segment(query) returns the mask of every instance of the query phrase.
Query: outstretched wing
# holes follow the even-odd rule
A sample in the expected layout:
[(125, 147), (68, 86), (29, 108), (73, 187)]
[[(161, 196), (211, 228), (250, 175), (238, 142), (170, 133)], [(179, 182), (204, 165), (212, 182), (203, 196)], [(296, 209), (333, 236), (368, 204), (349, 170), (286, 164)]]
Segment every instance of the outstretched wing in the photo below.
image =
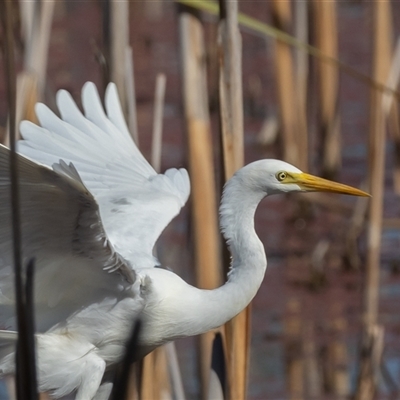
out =
[[(102, 300), (107, 296), (120, 297), (124, 289), (131, 286), (135, 279), (135, 274), (127, 262), (115, 250), (107, 238), (101, 222), (97, 203), (84, 185), (74, 167), (63, 162), (54, 165), (54, 170), (39, 165), (21, 156), (18, 156), (20, 202), (22, 241), (22, 254), (25, 265), (33, 256), (36, 260), (35, 283), (35, 300), (37, 328), (42, 332), (77, 310)], [(10, 150), (0, 144), (0, 324), (2, 329), (15, 329), (14, 310), (14, 283), (12, 265), (12, 253), (11, 189), (9, 167)]]
[(107, 116), (104, 111), (96, 88), (93, 83), (86, 83), (82, 92), (82, 101), (85, 115), (82, 114), (67, 91), (58, 91), (57, 102), (62, 120), (41, 103), (35, 108), (42, 128), (26, 121), (21, 124), (21, 134), (25, 140), (19, 142), (19, 152), (29, 158), (49, 166), (61, 159), (74, 164), (86, 186), (94, 196), (99, 205), (101, 217), (106, 233), (116, 250), (132, 264), (133, 268), (153, 267), (157, 263), (152, 254), (154, 245), (159, 236), (168, 224), (178, 213), (187, 200), (190, 192), (190, 183), (186, 169), (170, 169), (164, 174), (157, 174), (140, 152), (131, 138), (123, 116), (115, 84), (110, 84), (107, 89), (105, 99)]
[(26, 121), (21, 124), (21, 133), (24, 139), (19, 144), (19, 152), (31, 159), (49, 166), (60, 159), (73, 163), (86, 186), (94, 196), (99, 205), (101, 218), (108, 237), (117, 251), (132, 263), (133, 268), (153, 267), (157, 262), (152, 255), (154, 244), (169, 222), (177, 215), (189, 196), (190, 184), (186, 169), (170, 169), (164, 174), (157, 174), (140, 152), (133, 141), (126, 126), (115, 85), (111, 83), (107, 88), (105, 102), (108, 116), (104, 111), (96, 88), (93, 83), (87, 82), (82, 91), (82, 101), (85, 115), (82, 114), (68, 92), (62, 90), (57, 93), (57, 102), (62, 120), (41, 103), (37, 105), (36, 112), (42, 128)]

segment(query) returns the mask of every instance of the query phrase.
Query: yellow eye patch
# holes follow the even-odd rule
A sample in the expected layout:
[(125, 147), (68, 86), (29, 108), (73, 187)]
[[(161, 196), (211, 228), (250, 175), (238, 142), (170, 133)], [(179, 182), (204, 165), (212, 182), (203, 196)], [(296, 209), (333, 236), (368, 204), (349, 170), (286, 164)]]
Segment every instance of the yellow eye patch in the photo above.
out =
[(281, 171), (276, 174), (276, 177), (278, 181), (282, 182), (286, 179), (288, 175), (287, 172), (283, 171)]

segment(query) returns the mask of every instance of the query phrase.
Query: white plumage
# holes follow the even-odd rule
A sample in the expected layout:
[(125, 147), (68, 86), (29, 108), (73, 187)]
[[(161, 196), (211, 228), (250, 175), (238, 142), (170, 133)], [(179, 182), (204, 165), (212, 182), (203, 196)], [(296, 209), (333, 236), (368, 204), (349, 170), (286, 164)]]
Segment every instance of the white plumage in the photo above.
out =
[[(105, 371), (119, 361), (134, 319), (140, 315), (145, 320), (141, 338), (141, 355), (164, 343), (182, 337), (198, 334), (220, 326), (237, 314), (248, 304), (257, 292), (265, 273), (266, 259), (263, 247), (254, 230), (254, 213), (258, 204), (266, 195), (280, 192), (322, 190), (361, 195), (365, 193), (352, 188), (313, 177), (282, 161), (264, 160), (253, 163), (238, 171), (225, 187), (221, 208), (221, 226), (233, 257), (232, 267), (227, 283), (216, 290), (201, 290), (189, 285), (172, 272), (155, 267), (158, 263), (152, 253), (155, 242), (168, 223), (177, 215), (189, 196), (190, 184), (186, 169), (170, 169), (164, 174), (157, 174), (144, 158), (131, 139), (123, 117), (115, 86), (110, 83), (105, 96), (106, 116), (94, 84), (88, 82), (82, 90), (84, 116), (67, 92), (61, 90), (56, 97), (61, 119), (42, 104), (37, 104), (36, 111), (41, 127), (25, 121), (20, 128), (24, 140), (19, 142), (19, 165), (22, 224), (23, 258), (36, 257), (35, 296), (39, 382), (41, 391), (50, 391), (55, 398), (76, 391), (76, 399), (91, 400), (98, 391)], [(0, 325), (5, 331), (0, 334), (3, 355), (0, 365), (3, 374), (14, 373), (13, 343), (16, 339), (13, 291), (9, 164), (9, 150), (0, 146)]]

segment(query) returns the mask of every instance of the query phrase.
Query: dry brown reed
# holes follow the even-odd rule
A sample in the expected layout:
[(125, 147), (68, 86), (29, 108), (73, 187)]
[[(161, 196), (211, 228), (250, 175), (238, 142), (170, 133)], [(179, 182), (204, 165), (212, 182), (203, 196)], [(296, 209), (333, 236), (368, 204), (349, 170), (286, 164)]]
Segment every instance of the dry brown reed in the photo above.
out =
[[(363, 332), (360, 371), (356, 399), (361, 400), (373, 399), (375, 395), (377, 382), (376, 369), (377, 358), (373, 356), (378, 345), (376, 333), (379, 329), (378, 325), (380, 274), (380, 256), (382, 229), (383, 211), (384, 176), (386, 131), (386, 124), (384, 112), (382, 105), (382, 93), (372, 89), (370, 101), (369, 161), (369, 189), (372, 196), (369, 205), (369, 223), (367, 233), (367, 241), (368, 245), (366, 263), (366, 281), (364, 291), (363, 322)], [(379, 82), (386, 83), (388, 78), (392, 51), (392, 14), (390, 2), (384, 2), (377, 0), (373, 4), (374, 39), (373, 44), (373, 79)]]
[[(220, 255), (220, 240), (218, 230), (217, 210), (213, 158), (207, 88), (204, 35), (202, 25), (199, 19), (193, 14), (193, 10), (185, 8), (180, 11), (179, 22), (183, 78), (183, 96), (189, 152), (188, 156), (192, 187), (192, 213), (194, 237), (196, 280), (199, 287), (209, 289), (219, 286), (221, 282)], [(206, 333), (200, 337), (200, 349), (201, 377), (203, 396), (208, 392), (208, 381), (210, 372), (211, 350), (213, 333)]]
[[(290, 46), (277, 39), (275, 47), (275, 57), (277, 86), (280, 115), (280, 123), (282, 132), (283, 159), (291, 164), (299, 165), (300, 154), (299, 147), (299, 139), (298, 135), (299, 129), (299, 121), (297, 111), (297, 97), (293, 95), (295, 88), (293, 58)], [(273, 19), (277, 28), (285, 32), (289, 32), (289, 28), (292, 19), (290, 2), (275, 0), (272, 3)]]
[[(339, 169), (341, 164), (340, 121), (338, 111), (338, 88), (339, 82), (338, 69), (336, 65), (328, 64), (320, 59), (316, 60), (318, 65), (319, 89), (318, 93), (319, 103), (319, 129), (321, 133), (322, 143), (322, 170), (324, 175), (331, 178), (335, 176)], [(337, 24), (336, 1), (324, 1), (312, 0), (314, 18), (316, 46), (321, 52), (332, 58), (338, 59), (338, 54), (337, 43), (338, 39)]]
[[(237, 1), (220, 1), (220, 18), (218, 35), (219, 57), (219, 83), (220, 117), (222, 140), (222, 155), (225, 180), (229, 179), (243, 164), (244, 157), (243, 116), (242, 69), (242, 43), (237, 21), (238, 7)], [(227, 357), (227, 363), (229, 398), (241, 400), (246, 398), (247, 383), (249, 360), (250, 330), (250, 306), (225, 325)]]

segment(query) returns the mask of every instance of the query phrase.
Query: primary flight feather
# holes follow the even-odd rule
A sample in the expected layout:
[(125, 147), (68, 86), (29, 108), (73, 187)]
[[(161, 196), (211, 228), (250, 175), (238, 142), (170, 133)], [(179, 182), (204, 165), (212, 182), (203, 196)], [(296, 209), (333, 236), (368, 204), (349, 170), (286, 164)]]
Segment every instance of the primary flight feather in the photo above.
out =
[[(141, 356), (168, 341), (201, 333), (222, 325), (245, 308), (255, 295), (263, 279), (267, 263), (263, 247), (254, 230), (254, 213), (259, 202), (267, 195), (285, 192), (319, 190), (358, 195), (367, 195), (360, 190), (311, 176), (284, 162), (276, 160), (257, 161), (239, 170), (225, 186), (220, 209), (222, 230), (232, 252), (232, 267), (227, 282), (216, 290), (202, 290), (189, 285), (171, 271), (154, 267), (160, 264), (153, 255), (154, 244), (164, 229), (186, 203), (190, 192), (189, 178), (186, 169), (172, 169), (158, 175), (145, 159), (132, 140), (123, 117), (115, 85), (110, 84), (106, 91), (104, 112), (96, 87), (91, 83), (86, 83), (82, 93), (83, 115), (67, 91), (58, 91), (57, 102), (61, 119), (41, 103), (37, 105), (36, 111), (41, 127), (26, 121), (20, 127), (23, 140), (18, 143), (21, 203), (23, 259), (36, 258), (35, 297), (39, 383), (41, 391), (50, 391), (55, 399), (75, 391), (77, 400), (88, 400), (105, 395), (101, 388), (104, 372), (119, 362), (134, 319), (140, 315), (144, 323), (140, 342)], [(16, 337), (15, 328), (10, 201), (9, 150), (0, 145), (0, 328), (8, 332), (0, 332), (1, 355), (0, 368), (2, 375), (14, 373), (13, 341)]]

